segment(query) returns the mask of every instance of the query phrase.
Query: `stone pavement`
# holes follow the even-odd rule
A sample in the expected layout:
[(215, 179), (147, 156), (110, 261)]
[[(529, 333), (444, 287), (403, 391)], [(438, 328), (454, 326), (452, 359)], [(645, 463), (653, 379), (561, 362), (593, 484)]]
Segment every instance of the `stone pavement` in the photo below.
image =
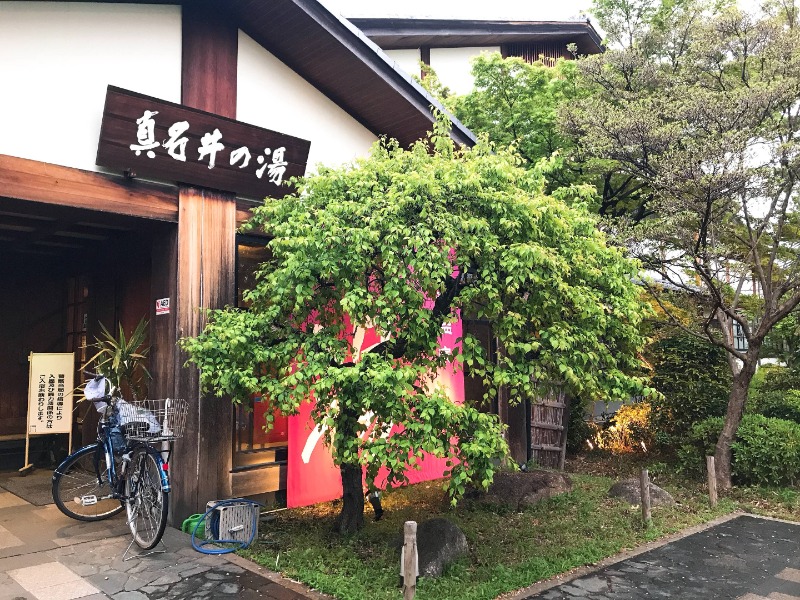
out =
[[(189, 535), (168, 527), (160, 548), (166, 552), (145, 557), (139, 556), (135, 545), (129, 553), (130, 560), (122, 560), (130, 539), (123, 513), (105, 521), (90, 523), (74, 521), (58, 511), (54, 504), (36, 506), (9, 492), (0, 489), (0, 600), (97, 600), (110, 598), (115, 600), (237, 598), (248, 600), (323, 600), (328, 598), (234, 555), (206, 555), (193, 550)], [(37, 473), (45, 482), (49, 480), (49, 474)]]
[(539, 584), (516, 594), (512, 600), (572, 600), (576, 599), (629, 600), (664, 598), (687, 600), (800, 600), (800, 524), (746, 515), (736, 515), (720, 520), (712, 526), (688, 535), (681, 535), (671, 541), (652, 544), (651, 548), (603, 561), (599, 568), (578, 570), (573, 576)]

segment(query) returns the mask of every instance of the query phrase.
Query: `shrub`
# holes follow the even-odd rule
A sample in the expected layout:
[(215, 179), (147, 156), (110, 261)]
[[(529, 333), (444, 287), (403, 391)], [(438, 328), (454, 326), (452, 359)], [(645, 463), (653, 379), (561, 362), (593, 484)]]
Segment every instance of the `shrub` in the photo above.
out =
[(769, 418), (762, 415), (748, 415), (746, 426), (744, 420), (738, 432), (737, 437), (732, 446), (734, 455), (733, 469), (735, 475), (745, 483), (762, 485), (791, 486), (800, 480), (800, 427), (796, 422), (773, 418)]
[(610, 420), (609, 425), (597, 434), (596, 439), (598, 447), (615, 452), (628, 452), (645, 450), (652, 445), (652, 438), (649, 423), (651, 411), (651, 406), (649, 402), (636, 402), (631, 404), (627, 404), (620, 407)]
[(684, 438), (684, 442), (678, 450), (678, 464), (681, 471), (693, 475), (700, 475), (704, 473), (706, 468), (705, 457), (714, 454), (715, 446), (722, 429), (724, 421), (723, 417), (710, 417), (693, 425)]
[(755, 377), (751, 391), (756, 395), (779, 391), (786, 391), (794, 389), (800, 390), (800, 371), (779, 366), (764, 366), (759, 369)]
[(800, 424), (800, 390), (793, 390), (783, 391), (774, 391), (762, 394), (753, 405), (753, 412), (768, 417), (792, 421)]
[(586, 440), (593, 438), (595, 432), (591, 424), (587, 422), (587, 418), (588, 402), (575, 398), (570, 402), (569, 409), (569, 419), (567, 433), (567, 451), (571, 454), (576, 454), (585, 449), (585, 444)]
[(759, 414), (769, 417), (789, 420), (800, 423), (800, 373), (783, 367), (775, 366), (766, 366), (759, 369), (751, 384), (746, 410), (748, 413)]
[[(779, 486), (795, 485), (800, 479), (800, 425), (794, 422), (760, 415), (749, 414), (744, 416), (732, 447), (733, 455), (733, 473), (737, 483), (744, 484)], [(705, 472), (705, 456), (713, 454), (716, 440), (722, 430), (723, 418), (710, 418), (693, 426), (687, 440), (678, 452), (681, 469), (687, 472), (698, 474)]]
[(662, 395), (651, 398), (652, 411), (650, 420), (652, 429), (659, 443), (663, 445), (672, 445), (683, 438), (693, 425), (710, 417), (723, 416), (726, 410), (731, 383), (731, 377), (724, 350), (696, 337), (683, 333), (660, 339), (647, 350), (647, 357), (653, 368), (652, 384)]

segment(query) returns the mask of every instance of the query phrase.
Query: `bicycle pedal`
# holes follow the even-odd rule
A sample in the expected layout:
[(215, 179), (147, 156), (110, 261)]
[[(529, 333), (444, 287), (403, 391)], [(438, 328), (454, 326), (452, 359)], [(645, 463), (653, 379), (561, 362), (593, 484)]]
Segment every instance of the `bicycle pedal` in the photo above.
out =
[(74, 499), (76, 503), (80, 505), (85, 507), (90, 506), (97, 504), (98, 500), (95, 495), (87, 495), (79, 498)]

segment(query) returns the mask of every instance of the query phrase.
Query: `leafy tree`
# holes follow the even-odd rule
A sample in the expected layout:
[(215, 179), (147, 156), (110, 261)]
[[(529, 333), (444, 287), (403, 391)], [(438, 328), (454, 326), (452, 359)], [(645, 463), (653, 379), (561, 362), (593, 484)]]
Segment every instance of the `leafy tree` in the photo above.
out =
[(660, 52), (669, 59), (681, 54), (688, 39), (687, 34), (692, 24), (702, 17), (706, 11), (719, 12), (735, 4), (735, 0), (635, 0), (594, 0), (591, 12), (598, 20), (601, 27), (606, 33), (606, 46), (614, 48), (626, 48), (651, 46), (658, 47)]
[(765, 347), (764, 356), (777, 359), (788, 368), (795, 372), (800, 371), (800, 322), (797, 311), (791, 313), (784, 319), (777, 323), (765, 340)]
[(664, 3), (664, 0), (594, 0), (591, 12), (598, 20), (607, 37), (607, 45), (622, 47), (632, 47), (641, 35), (642, 31), (649, 28)]
[[(274, 259), (261, 267), (255, 288), (246, 295), (252, 309), (211, 311), (208, 325), (199, 337), (182, 342), (202, 372), (203, 385), (240, 403), (259, 393), (284, 414), (293, 414), (308, 398), (315, 398), (314, 421), (327, 427), (326, 438), (342, 476), (344, 500), (337, 528), (346, 533), (363, 525), (362, 466), (370, 483), (382, 465), (387, 468), (389, 485), (403, 483), (405, 465), (415, 463), (424, 451), (451, 459), (449, 492), (458, 499), (470, 480), (485, 488), (490, 483), (496, 463), (508, 451), (498, 419), (469, 406), (455, 406), (433, 382), (436, 371), (450, 364), (467, 365), (493, 389), (505, 384), (517, 400), (530, 396), (537, 385), (563, 384), (571, 391), (594, 397), (624, 398), (641, 391), (639, 381), (625, 374), (637, 366), (636, 353), (642, 341), (637, 330), (642, 311), (632, 279), (637, 267), (616, 248), (608, 246), (589, 212), (543, 195), (543, 171), (521, 169), (515, 156), (482, 143), (473, 148), (455, 148), (448, 131), (448, 120), (440, 120), (433, 135), (405, 150), (392, 140), (376, 143), (369, 156), (348, 167), (326, 170), (298, 182), (298, 192), (283, 199), (266, 199), (249, 224), (268, 233)], [(504, 352), (498, 357), (487, 356), (476, 338), (463, 336), (461, 349), (448, 353), (437, 350), (442, 326), (464, 314), (489, 320)], [(346, 327), (348, 322), (375, 328), (384, 341), (359, 357)], [(394, 422), (403, 428), (402, 434), (384, 437)]]
[(559, 131), (557, 119), (557, 109), (564, 101), (578, 96), (580, 92), (576, 85), (577, 71), (574, 61), (558, 60), (553, 67), (539, 62), (531, 64), (518, 57), (504, 58), (497, 52), (477, 56), (472, 63), (472, 74), (474, 78), (474, 92), (450, 100), (456, 115), (475, 131), (488, 133), (492, 141), (499, 145), (514, 146), (528, 166), (533, 166), (542, 158), (550, 157), (553, 153), (573, 146)]
[(548, 190), (553, 193), (560, 188), (569, 188), (577, 184), (588, 183), (597, 189), (597, 202), (591, 206), (604, 217), (633, 213), (639, 218), (646, 216), (649, 189), (633, 176), (616, 172), (613, 163), (602, 159), (584, 157), (572, 136), (560, 128), (559, 113), (563, 107), (587, 94), (588, 90), (581, 79), (575, 62), (561, 59), (548, 66), (541, 62), (529, 63), (517, 57), (502, 58), (499, 53), (479, 55), (473, 62), (474, 90), (465, 96), (449, 96), (446, 101), (456, 116), (474, 131), (485, 134), (497, 145), (512, 146), (523, 158), (525, 167), (534, 168), (540, 159), (552, 157), (557, 168), (548, 171)]
[[(725, 349), (733, 379), (723, 428), (715, 449), (719, 483), (724, 489), (731, 486), (731, 448), (767, 334), (800, 304), (797, 195), (800, 94), (800, 40), (792, 2), (785, 2), (774, 13), (757, 18), (732, 9), (713, 14), (700, 5), (687, 5), (673, 16), (684, 29), (682, 45), (665, 47), (644, 43), (581, 60), (579, 67), (593, 94), (574, 103), (565, 115), (566, 128), (581, 141), (582, 152), (615, 162), (621, 171), (646, 182), (654, 194), (652, 217), (621, 233), (643, 265), (667, 284), (693, 298), (702, 308), (698, 328), (685, 328)], [(761, 296), (760, 311), (753, 319), (741, 311), (751, 291)], [(736, 343), (733, 326), (740, 328), (747, 342), (746, 350)]]

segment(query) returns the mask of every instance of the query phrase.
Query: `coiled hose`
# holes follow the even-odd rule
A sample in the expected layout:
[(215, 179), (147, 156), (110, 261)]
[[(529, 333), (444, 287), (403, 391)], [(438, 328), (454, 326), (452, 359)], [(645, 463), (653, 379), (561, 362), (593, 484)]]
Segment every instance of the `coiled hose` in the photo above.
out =
[[(206, 511), (202, 518), (196, 521), (191, 534), (191, 539), (192, 547), (199, 552), (213, 555), (231, 553), (243, 548), (247, 548), (253, 541), (258, 531), (259, 513), (254, 507), (264, 505), (255, 501), (239, 498), (223, 500), (216, 503)], [(204, 528), (204, 533), (211, 530), (213, 534), (213, 527), (206, 527), (206, 523), (213, 522), (215, 511), (221, 507), (247, 504), (251, 506), (254, 520), (250, 537), (247, 541), (229, 539), (198, 539), (196, 533), (202, 524)], [(207, 545), (231, 544), (229, 547), (219, 548), (208, 548)], [(218, 530), (217, 535), (223, 533)]]

